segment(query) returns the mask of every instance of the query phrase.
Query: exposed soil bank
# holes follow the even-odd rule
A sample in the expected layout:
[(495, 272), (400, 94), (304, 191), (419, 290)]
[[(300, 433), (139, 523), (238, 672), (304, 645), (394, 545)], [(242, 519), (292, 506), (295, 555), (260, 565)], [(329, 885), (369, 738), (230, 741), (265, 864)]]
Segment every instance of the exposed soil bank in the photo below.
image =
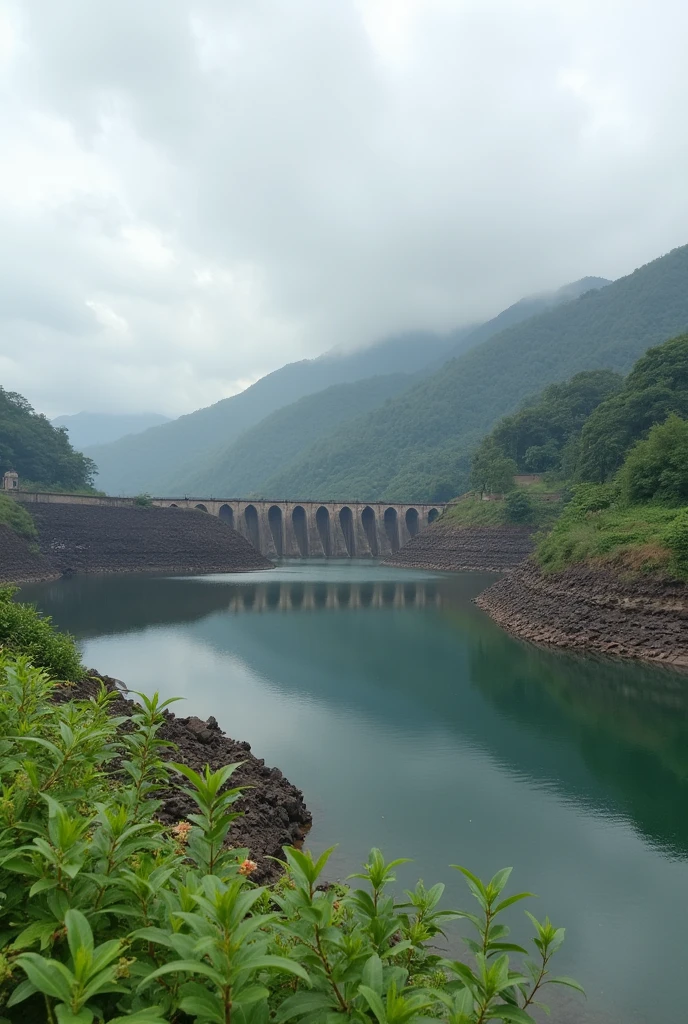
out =
[(390, 558), (385, 560), (385, 565), (434, 571), (479, 571), (500, 572), (508, 570), (528, 557), (532, 550), (532, 526), (465, 526), (439, 521), (412, 539)]
[(635, 576), (631, 579), (607, 567), (580, 564), (559, 573), (543, 574), (535, 563), (529, 560), (490, 586), (476, 601), (499, 625), (516, 636), (532, 642), (649, 661), (657, 661), (688, 670), (688, 587), (682, 583)]
[[(213, 771), (232, 763), (243, 762), (233, 775), (228, 785), (249, 787), (233, 808), (244, 813), (232, 825), (230, 837), (232, 847), (249, 849), (251, 858), (257, 862), (258, 868), (250, 878), (260, 883), (274, 881), (281, 872), (271, 857), (283, 858), (283, 846), (301, 843), (313, 820), (304, 802), (302, 792), (286, 780), (279, 769), (266, 766), (264, 761), (251, 754), (249, 743), (236, 741), (226, 736), (212, 717), (206, 722), (193, 717), (179, 718), (169, 712), (158, 736), (175, 744), (178, 749), (169, 751), (169, 759), (183, 763), (200, 773), (208, 763)], [(88, 677), (65, 694), (69, 698), (88, 698), (97, 691), (99, 679), (121, 695), (111, 706), (112, 715), (130, 716), (133, 703), (122, 694), (116, 680), (91, 671)], [(196, 804), (175, 786), (162, 792), (163, 806), (158, 814), (165, 825), (174, 825), (197, 811)], [(180, 785), (186, 786), (188, 781), (180, 777)]]
[(0, 532), (0, 582), (33, 582), (75, 573), (131, 572), (232, 572), (271, 568), (272, 564), (238, 533), (218, 518), (199, 511), (165, 508), (131, 506), (127, 507), (48, 503), (25, 503), (26, 508), (37, 526), (40, 555), (33, 552), (30, 543), (4, 528)]

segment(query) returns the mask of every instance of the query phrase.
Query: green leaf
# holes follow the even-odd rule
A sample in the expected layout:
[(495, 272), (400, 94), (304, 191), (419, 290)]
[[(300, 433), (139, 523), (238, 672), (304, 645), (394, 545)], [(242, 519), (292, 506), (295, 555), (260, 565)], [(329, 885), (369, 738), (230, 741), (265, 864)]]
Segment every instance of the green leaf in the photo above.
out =
[(536, 1024), (533, 1018), (520, 1007), (504, 1004), (489, 1008), (485, 1014), (485, 1019), (501, 1020), (510, 1024)]
[(497, 872), (491, 880), (488, 887), (495, 892), (495, 895), (499, 895), (505, 886), (513, 870), (513, 867), (508, 867)]
[(535, 894), (528, 892), (522, 892), (507, 898), (499, 903), (494, 909), (493, 913), (496, 915), (510, 906), (523, 899), (531, 897), (536, 898)]
[(382, 962), (380, 958), (377, 954), (373, 954), (365, 963), (362, 974), (362, 983), (381, 996), (383, 989), (383, 971)]
[(179, 1009), (183, 1012), (206, 1021), (210, 1021), (214, 1024), (224, 1024), (225, 1020), (224, 1008), (218, 996), (210, 992), (197, 990), (193, 995), (185, 996), (179, 1004)]
[(169, 1019), (166, 1013), (160, 1007), (149, 1007), (142, 1010), (137, 1011), (132, 1014), (110, 1019), (109, 1024), (169, 1024)]
[(299, 977), (310, 985), (310, 978), (308, 974), (302, 966), (294, 961), (284, 957), (269, 955), (264, 955), (253, 958), (236, 968), (237, 974), (250, 970), (272, 969), (293, 974)]
[(61, 1000), (68, 1003), (71, 998), (71, 987), (62, 973), (56, 969), (57, 965), (54, 961), (48, 960), (35, 953), (20, 954), (16, 961), (22, 968), (31, 982), (37, 990), (47, 995)]
[(379, 995), (370, 988), (364, 985), (360, 985), (358, 992), (365, 999), (376, 1018), (379, 1024), (386, 1024), (387, 1020), (386, 1014), (383, 1002)]
[(215, 970), (205, 962), (190, 960), (179, 960), (168, 963), (157, 969), (147, 976), (139, 985), (136, 991), (140, 992), (152, 981), (158, 977), (167, 974), (185, 972), (183, 973), (199, 974), (209, 978), (220, 988), (225, 984), (224, 978)]
[(65, 913), (65, 925), (67, 929), (67, 940), (72, 958), (76, 961), (78, 949), (86, 950), (90, 958), (92, 954), (94, 946), (93, 936), (91, 928), (85, 916), (79, 910), (71, 909)]
[(9, 1008), (21, 1002), (30, 996), (37, 992), (37, 988), (30, 980), (26, 979), (14, 989), (8, 1000), (7, 1007)]
[(277, 1010), (275, 1016), (275, 1024), (284, 1024), (295, 1017), (317, 1012), (334, 1009), (337, 1005), (332, 994), (324, 992), (299, 992), (283, 1001)]
[(94, 1017), (93, 1012), (84, 1006), (78, 1013), (74, 1013), (69, 1007), (63, 1004), (58, 1004), (55, 1009), (58, 1024), (92, 1024)]
[(584, 995), (586, 995), (584, 988), (574, 979), (566, 976), (559, 976), (557, 977), (547, 978), (546, 984), (556, 984), (566, 986), (574, 989)]

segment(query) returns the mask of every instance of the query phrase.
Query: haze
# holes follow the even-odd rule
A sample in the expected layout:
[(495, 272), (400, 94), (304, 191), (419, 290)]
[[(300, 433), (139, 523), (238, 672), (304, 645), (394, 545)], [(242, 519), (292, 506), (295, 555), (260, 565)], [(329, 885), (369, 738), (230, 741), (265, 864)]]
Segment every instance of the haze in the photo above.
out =
[(522, 296), (592, 274), (614, 278), (688, 240), (688, 137), (685, 131), (687, 6), (677, 0), (518, 0), (336, 0), (144, 0), (0, 0), (0, 380), (49, 415), (93, 410), (180, 414), (232, 394), (283, 363), (414, 327), (443, 330), (490, 316)]

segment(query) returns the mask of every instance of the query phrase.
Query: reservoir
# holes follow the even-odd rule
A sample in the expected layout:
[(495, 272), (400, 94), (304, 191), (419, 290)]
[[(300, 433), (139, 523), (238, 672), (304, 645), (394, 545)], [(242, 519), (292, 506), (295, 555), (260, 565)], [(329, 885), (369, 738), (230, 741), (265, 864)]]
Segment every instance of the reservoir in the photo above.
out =
[[(387, 568), (370, 561), (289, 561), (268, 572), (199, 577), (85, 576), (23, 587), (20, 597), (34, 602), (79, 640), (86, 665), (123, 680), (129, 688), (186, 698), (173, 709), (180, 715), (214, 716), (229, 736), (250, 741), (254, 754), (282, 770), (302, 790), (315, 822), (306, 844), (316, 854), (337, 843), (326, 877), (341, 878), (358, 869), (373, 844), (391, 857), (414, 858), (399, 871), (399, 884), (446, 882), (444, 906), (475, 909), (462, 877), (448, 865), (460, 863), (486, 878), (505, 865), (515, 867), (509, 891), (529, 890), (540, 897), (511, 909), (512, 940), (525, 943), (532, 933), (521, 906), (566, 928), (566, 943), (553, 963), (554, 973), (574, 976), (587, 989), (587, 1001), (563, 988), (545, 990), (558, 1024), (685, 1024), (688, 954), (684, 923), (688, 904), (688, 677), (631, 663), (602, 661), (538, 649), (510, 638), (471, 602), (493, 577), (479, 574), (428, 574)], [(458, 948), (456, 932), (448, 934), (449, 948)]]

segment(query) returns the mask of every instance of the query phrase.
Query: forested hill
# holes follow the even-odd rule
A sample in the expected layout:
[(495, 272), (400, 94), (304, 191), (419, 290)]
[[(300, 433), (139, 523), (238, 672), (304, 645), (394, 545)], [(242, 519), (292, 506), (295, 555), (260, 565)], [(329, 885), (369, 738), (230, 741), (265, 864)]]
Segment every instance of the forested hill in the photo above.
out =
[(528, 319), (575, 299), (591, 290), (604, 288), (611, 283), (608, 279), (589, 276), (563, 286), (555, 291), (542, 293), (538, 295), (526, 297), (508, 307), (492, 319), (474, 329), (456, 344), (452, 354), (456, 356), (497, 334)]
[(625, 373), (646, 349), (688, 329), (688, 246), (683, 246), (607, 286), (504, 331), (451, 362), (376, 412), (349, 424), (320, 445), (318, 451), (269, 483), (285, 497), (375, 500), (437, 500), (448, 492), (459, 493), (467, 488), (471, 449), (500, 417), (515, 410), (524, 399), (553, 381), (563, 380), (580, 371), (605, 367)]
[(82, 453), (74, 450), (64, 429), (55, 428), (46, 417), (35, 412), (29, 403), (22, 395), (0, 388), (0, 478), (7, 470), (14, 470), (19, 474), (20, 484), (35, 484), (56, 489), (74, 490), (89, 488), (92, 478), (94, 466)]
[(112, 494), (136, 494), (144, 491), (162, 495), (180, 493), (195, 464), (202, 465), (212, 452), (228, 445), (242, 433), (279, 408), (332, 385), (389, 373), (413, 373), (442, 359), (456, 342), (458, 335), (441, 336), (431, 332), (412, 332), (391, 337), (365, 349), (352, 352), (332, 352), (315, 359), (291, 363), (267, 375), (239, 394), (139, 434), (125, 437), (111, 444), (89, 447), (86, 452), (98, 465), (97, 486)]
[(204, 466), (198, 467), (183, 479), (180, 493), (203, 496), (244, 496), (279, 497), (278, 493), (267, 493), (264, 485), (271, 477), (289, 466), (316, 442), (330, 436), (340, 425), (383, 405), (386, 401), (411, 387), (419, 375), (393, 374), (333, 386), (303, 398), (273, 413), (237, 439), (232, 445), (211, 457)]

